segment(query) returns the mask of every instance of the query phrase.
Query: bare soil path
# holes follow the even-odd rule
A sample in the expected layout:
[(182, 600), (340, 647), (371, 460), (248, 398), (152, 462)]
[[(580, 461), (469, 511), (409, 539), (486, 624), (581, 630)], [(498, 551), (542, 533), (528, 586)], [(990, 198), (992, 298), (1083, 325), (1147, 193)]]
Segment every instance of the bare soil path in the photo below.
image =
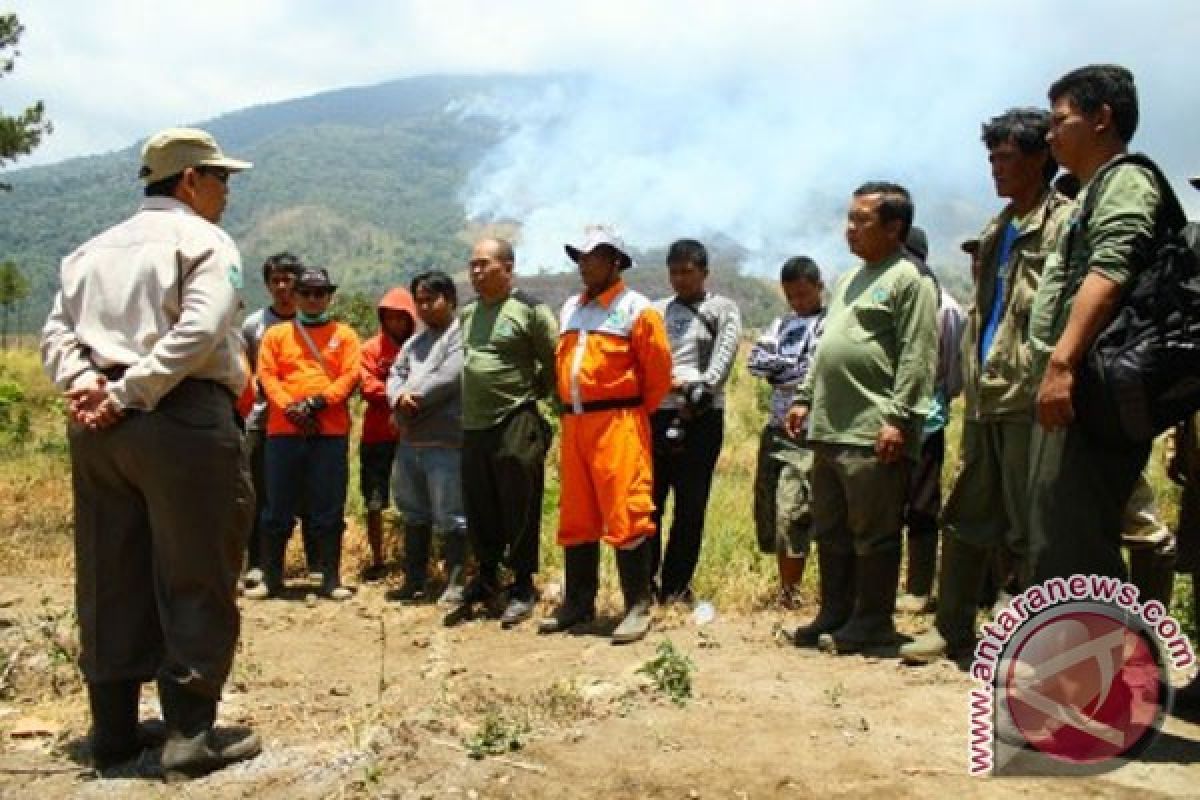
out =
[[(243, 644), (221, 713), (222, 724), (251, 724), (265, 740), (261, 757), (178, 789), (151, 779), (153, 756), (123, 779), (95, 780), (77, 763), (87, 726), (85, 702), (71, 660), (70, 586), (60, 581), (0, 578), (0, 688), (0, 796), (12, 798), (197, 796), (275, 798), (372, 797), (421, 798), (561, 798), (1016, 797), (1095, 798), (1200, 796), (1200, 727), (1171, 718), (1165, 736), (1143, 761), (1099, 777), (974, 779), (965, 774), (968, 676), (950, 664), (911, 670), (890, 659), (828, 656), (776, 644), (773, 628), (805, 617), (808, 612), (723, 616), (700, 628), (680, 612), (666, 612), (646, 642), (613, 648), (602, 635), (538, 637), (531, 623), (509, 632), (486, 618), (447, 630), (433, 607), (401, 608), (384, 601), (382, 587), (368, 587), (347, 604), (271, 601), (245, 604)], [(665, 637), (694, 662), (692, 700), (678, 706), (638, 671)], [(158, 714), (152, 691), (143, 700), (145, 717)], [(476, 759), (469, 752), (490, 747), (509, 751)]]

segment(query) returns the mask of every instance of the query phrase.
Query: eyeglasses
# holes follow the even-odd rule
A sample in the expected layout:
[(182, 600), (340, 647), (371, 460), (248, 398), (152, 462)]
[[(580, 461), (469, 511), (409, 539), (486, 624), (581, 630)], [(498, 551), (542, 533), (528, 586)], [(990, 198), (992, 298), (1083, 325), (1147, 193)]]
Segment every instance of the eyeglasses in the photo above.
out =
[(201, 174), (208, 175), (214, 178), (223, 184), (227, 184), (231, 173), (228, 169), (217, 167), (198, 166), (197, 171)]
[(328, 289), (312, 288), (295, 289), (295, 294), (301, 297), (311, 299), (317, 299), (329, 296), (331, 293)]

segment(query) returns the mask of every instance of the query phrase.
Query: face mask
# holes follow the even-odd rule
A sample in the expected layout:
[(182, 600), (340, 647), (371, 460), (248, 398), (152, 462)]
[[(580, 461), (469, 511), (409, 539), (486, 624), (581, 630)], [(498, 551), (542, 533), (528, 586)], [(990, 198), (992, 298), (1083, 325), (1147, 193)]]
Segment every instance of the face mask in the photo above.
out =
[(330, 315), (328, 309), (318, 314), (309, 314), (302, 310), (298, 310), (297, 317), (302, 324), (308, 326), (316, 326), (325, 324), (330, 321)]

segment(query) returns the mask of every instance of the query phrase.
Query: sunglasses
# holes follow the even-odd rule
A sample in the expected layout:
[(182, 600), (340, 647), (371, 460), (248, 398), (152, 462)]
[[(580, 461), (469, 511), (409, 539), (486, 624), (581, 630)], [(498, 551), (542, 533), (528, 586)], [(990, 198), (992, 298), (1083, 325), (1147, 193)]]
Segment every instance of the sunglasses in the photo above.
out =
[(294, 293), (303, 298), (314, 299), (323, 298), (328, 296), (333, 293), (327, 289), (301, 288), (303, 289), (296, 289)]
[(214, 178), (223, 184), (227, 184), (232, 172), (223, 168), (201, 166), (196, 169), (201, 174), (208, 175)]

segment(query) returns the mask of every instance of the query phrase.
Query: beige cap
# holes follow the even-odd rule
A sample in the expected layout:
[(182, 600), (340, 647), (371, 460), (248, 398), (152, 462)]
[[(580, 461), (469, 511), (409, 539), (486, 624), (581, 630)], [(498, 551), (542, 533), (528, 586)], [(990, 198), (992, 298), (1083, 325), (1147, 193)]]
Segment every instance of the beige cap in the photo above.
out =
[(205, 166), (219, 167), (234, 172), (250, 169), (253, 163), (230, 158), (223, 154), (212, 135), (203, 130), (191, 128), (168, 128), (155, 134), (148, 139), (142, 150), (142, 167), (138, 176), (147, 183), (153, 183), (175, 175), (190, 167)]

